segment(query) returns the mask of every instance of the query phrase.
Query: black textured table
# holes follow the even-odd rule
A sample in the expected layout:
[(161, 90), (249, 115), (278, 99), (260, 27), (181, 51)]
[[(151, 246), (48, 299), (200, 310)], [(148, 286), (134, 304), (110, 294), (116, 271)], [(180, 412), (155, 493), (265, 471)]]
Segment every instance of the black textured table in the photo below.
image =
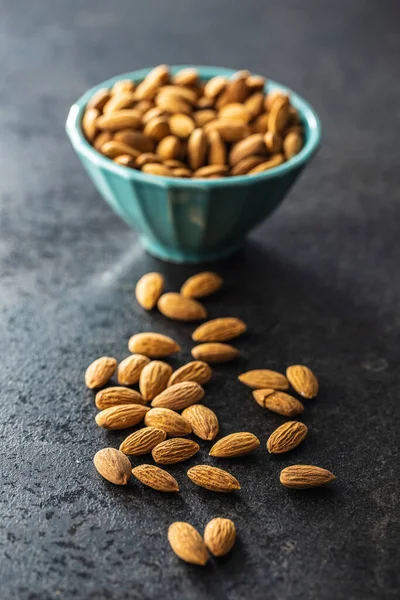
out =
[[(398, 494), (400, 245), (399, 142), (399, 5), (397, 1), (284, 2), (175, 1), (1, 0), (2, 79), (0, 108), (1, 310), (1, 414), (0, 595), (3, 600), (93, 599), (262, 600), (368, 600), (398, 598)], [(163, 264), (144, 254), (131, 230), (101, 200), (72, 152), (63, 130), (68, 107), (84, 90), (111, 75), (162, 62), (211, 64), (250, 69), (287, 84), (309, 99), (321, 116), (324, 133), (321, 152), (274, 216), (252, 235), (242, 253), (214, 268), (227, 280), (225, 289), (207, 302), (211, 316), (234, 315), (248, 321), (249, 331), (238, 343), (243, 356), (237, 363), (216, 368), (205, 399), (219, 416), (223, 433), (250, 429), (264, 441), (284, 419), (262, 410), (235, 377), (246, 369), (266, 366), (279, 370), (298, 362), (310, 365), (320, 377), (321, 394), (307, 403), (304, 420), (310, 429), (309, 439), (291, 454), (271, 458), (264, 449), (246, 458), (218, 462), (239, 477), (243, 490), (227, 497), (194, 487), (184, 473), (198, 458), (170, 469), (181, 484), (181, 494), (165, 496), (132, 481), (126, 489), (110, 485), (99, 477), (92, 465), (93, 454), (104, 445), (117, 445), (124, 436), (95, 427), (93, 396), (83, 385), (84, 368), (99, 355), (126, 356), (129, 335), (152, 329), (176, 337), (185, 351), (170, 362), (175, 366), (190, 359), (190, 326), (171, 323), (158, 314), (144, 314), (133, 301), (134, 281), (147, 270), (160, 270), (173, 291), (196, 269)], [(171, 552), (165, 535), (173, 520), (187, 520), (201, 529), (215, 515), (234, 519), (239, 537), (231, 556), (202, 568), (186, 565)], [(279, 470), (296, 462), (316, 464), (334, 471), (338, 480), (329, 488), (301, 493), (280, 486)], [(217, 465), (208, 455), (205, 442), (199, 459)]]

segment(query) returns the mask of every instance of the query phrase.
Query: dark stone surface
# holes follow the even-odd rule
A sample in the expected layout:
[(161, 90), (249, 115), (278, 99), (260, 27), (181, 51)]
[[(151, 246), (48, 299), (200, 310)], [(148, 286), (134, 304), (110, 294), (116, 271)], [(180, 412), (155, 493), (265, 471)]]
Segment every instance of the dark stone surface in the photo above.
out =
[[(1, 418), (0, 595), (3, 600), (91, 599), (175, 599), (364, 600), (398, 598), (398, 527), (399, 335), (399, 127), (399, 5), (397, 1), (295, 2), (162, 1), (1, 0), (2, 81), (0, 106), (1, 314)], [(93, 395), (83, 387), (84, 368), (98, 355), (126, 356), (128, 336), (140, 330), (155, 330), (175, 336), (186, 348), (173, 365), (189, 360), (191, 326), (171, 324), (158, 314), (144, 314), (132, 301), (133, 286), (139, 275), (154, 268), (163, 272), (172, 291), (195, 269), (162, 264), (144, 254), (131, 231), (105, 206), (77, 161), (62, 130), (69, 105), (88, 87), (113, 74), (161, 62), (205, 63), (252, 69), (288, 84), (309, 99), (320, 114), (324, 130), (323, 149), (277, 213), (252, 235), (242, 254), (214, 268), (226, 278), (226, 289), (207, 302), (211, 316), (236, 315), (248, 321), (250, 332), (238, 342), (244, 356), (238, 363), (216, 369), (205, 400), (220, 416), (223, 433), (250, 429), (263, 440), (284, 420), (260, 409), (235, 378), (241, 371), (263, 365), (281, 370), (294, 361), (310, 365), (320, 377), (321, 392), (317, 400), (308, 402), (303, 419), (311, 429), (308, 441), (290, 455), (272, 458), (262, 449), (249, 458), (219, 462), (233, 472), (242, 484), (242, 492), (226, 497), (199, 490), (186, 479), (185, 470), (197, 460), (170, 468), (181, 484), (182, 494), (165, 497), (132, 482), (125, 490), (102, 481), (92, 467), (92, 457), (101, 446), (118, 444), (125, 434), (106, 433), (94, 425)], [(188, 520), (200, 529), (217, 514), (235, 520), (240, 537), (231, 555), (202, 569), (184, 564), (173, 555), (166, 540), (167, 527), (173, 520)], [(328, 489), (299, 493), (284, 490), (278, 480), (281, 467), (298, 462), (319, 464), (334, 471), (338, 481)], [(204, 443), (200, 459), (213, 463)]]

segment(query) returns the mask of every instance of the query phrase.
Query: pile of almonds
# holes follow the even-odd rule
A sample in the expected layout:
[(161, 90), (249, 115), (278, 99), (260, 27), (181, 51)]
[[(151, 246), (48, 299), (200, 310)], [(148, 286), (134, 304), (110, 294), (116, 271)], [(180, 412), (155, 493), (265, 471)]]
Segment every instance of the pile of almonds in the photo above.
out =
[[(130, 338), (128, 346), (131, 354), (119, 363), (112, 357), (102, 357), (94, 361), (86, 370), (85, 381), (88, 388), (96, 390), (95, 403), (100, 412), (96, 416), (96, 425), (111, 430), (121, 430), (133, 427), (144, 421), (144, 426), (127, 436), (118, 448), (104, 448), (95, 454), (94, 463), (97, 470), (106, 480), (118, 485), (126, 485), (132, 475), (144, 485), (162, 492), (179, 492), (179, 483), (168, 471), (160, 467), (185, 461), (197, 454), (200, 449), (199, 443), (187, 437), (192, 434), (200, 440), (213, 441), (219, 433), (219, 422), (216, 414), (208, 407), (201, 403), (205, 395), (204, 387), (213, 375), (210, 363), (226, 362), (239, 356), (239, 349), (226, 343), (244, 333), (247, 328), (245, 323), (236, 317), (223, 317), (204, 322), (193, 331), (192, 340), (202, 342), (191, 350), (195, 360), (182, 366), (175, 371), (163, 359), (180, 351), (180, 346), (170, 337), (153, 332), (135, 334)], [(168, 318), (179, 321), (194, 321), (207, 318), (206, 308), (197, 300), (221, 289), (223, 280), (216, 273), (205, 272), (193, 276), (184, 283), (179, 293), (171, 292), (164, 293), (164, 277), (158, 273), (148, 273), (137, 282), (135, 293), (138, 303), (148, 311), (156, 307)], [(261, 407), (291, 419), (304, 411), (303, 403), (287, 392), (290, 386), (303, 398), (312, 399), (318, 394), (318, 381), (310, 369), (302, 364), (287, 367), (286, 374), (266, 369), (255, 369), (239, 375), (240, 382), (253, 390), (253, 397)], [(205, 529), (204, 540), (191, 524), (180, 522), (170, 525), (168, 536), (172, 549), (179, 557), (188, 562), (205, 565), (209, 557), (208, 550), (215, 556), (226, 554), (233, 546), (236, 534), (233, 522), (228, 519), (217, 518), (211, 521)], [(233, 492), (240, 489), (240, 483), (231, 473), (218, 467), (200, 463), (188, 469), (187, 476), (196, 485), (214, 492)], [(327, 470), (316, 466), (295, 464), (284, 468), (280, 475), (280, 483), (288, 488), (302, 489), (322, 486), (333, 481), (336, 477)], [(260, 441), (252, 432), (235, 432), (221, 438), (212, 445), (208, 455), (216, 459), (239, 457), (259, 449)], [(298, 420), (290, 420), (273, 431), (266, 442), (267, 451), (272, 454), (282, 454), (294, 449), (307, 437), (308, 427)], [(154, 464), (142, 464), (133, 468), (128, 456), (151, 454)], [(116, 372), (118, 386), (105, 387)], [(130, 388), (138, 383), (138, 390)]]
[(120, 80), (112, 87), (99, 90), (88, 102), (82, 121), (82, 128), (87, 140), (98, 151), (118, 164), (154, 175), (188, 178), (216, 178), (260, 173), (277, 166), (295, 156), (303, 147), (304, 131), (299, 113), (291, 103), (288, 94), (275, 90), (265, 93), (266, 82), (264, 78), (245, 71), (236, 72), (230, 79), (224, 76), (216, 76), (206, 82), (201, 81), (195, 68), (186, 68), (172, 76), (167, 65), (158, 65), (138, 84), (130, 80)]

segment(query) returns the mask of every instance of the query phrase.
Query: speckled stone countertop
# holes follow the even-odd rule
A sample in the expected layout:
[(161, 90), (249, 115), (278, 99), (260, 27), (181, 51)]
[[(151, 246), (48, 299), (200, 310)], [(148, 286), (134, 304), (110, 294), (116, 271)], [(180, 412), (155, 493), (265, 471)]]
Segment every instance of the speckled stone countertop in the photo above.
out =
[[(398, 597), (398, 501), (400, 224), (399, 145), (399, 2), (336, 1), (230, 2), (99, 0), (36, 0), (32, 2), (0, 0), (3, 59), (0, 110), (0, 273), (1, 426), (0, 584), (2, 600), (150, 600), (167, 597), (173, 600), (384, 600)], [(99, 355), (127, 356), (127, 340), (132, 333), (151, 329), (174, 336), (184, 347), (184, 353), (171, 361), (174, 366), (190, 359), (190, 326), (171, 323), (158, 314), (144, 314), (133, 301), (134, 282), (147, 270), (161, 270), (173, 291), (196, 269), (163, 264), (143, 253), (134, 234), (101, 200), (74, 155), (63, 130), (68, 107), (85, 89), (112, 75), (160, 62), (213, 64), (250, 69), (287, 84), (309, 99), (321, 116), (324, 133), (322, 150), (275, 215), (253, 234), (241, 254), (214, 267), (226, 280), (225, 290), (206, 302), (212, 316), (236, 315), (248, 322), (249, 332), (238, 343), (243, 355), (239, 362), (216, 368), (205, 399), (219, 416), (223, 433), (250, 429), (264, 441), (283, 419), (259, 408), (235, 377), (244, 370), (264, 365), (281, 370), (294, 361), (310, 365), (320, 377), (320, 397), (307, 403), (304, 420), (311, 430), (308, 440), (288, 456), (270, 457), (265, 450), (235, 461), (220, 461), (239, 478), (243, 490), (227, 497), (196, 488), (184, 473), (198, 459), (170, 468), (181, 484), (181, 493), (165, 497), (132, 481), (125, 489), (102, 481), (91, 464), (94, 453), (104, 445), (118, 445), (125, 433), (108, 433), (95, 427), (93, 396), (83, 385), (84, 368)], [(231, 555), (202, 569), (182, 563), (170, 550), (165, 536), (172, 520), (188, 520), (200, 529), (215, 515), (234, 519), (239, 539)], [(301, 493), (284, 489), (278, 482), (281, 467), (298, 462), (316, 464), (334, 471), (338, 480), (329, 488)], [(203, 443), (200, 459), (212, 462)]]

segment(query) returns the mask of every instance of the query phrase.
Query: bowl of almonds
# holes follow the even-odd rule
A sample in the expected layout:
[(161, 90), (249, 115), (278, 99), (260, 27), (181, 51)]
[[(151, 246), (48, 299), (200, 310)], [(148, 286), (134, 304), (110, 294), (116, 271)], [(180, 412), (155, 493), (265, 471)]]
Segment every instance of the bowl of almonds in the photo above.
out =
[(67, 133), (76, 152), (97, 189), (114, 211), (139, 233), (141, 243), (149, 253), (167, 261), (192, 263), (220, 259), (236, 251), (242, 244), (247, 233), (268, 216), (277, 207), (318, 148), (320, 140), (320, 122), (313, 108), (298, 95), (284, 86), (248, 72), (220, 68), (159, 65), (152, 69), (144, 69), (112, 78), (90, 89), (71, 107), (66, 126)]

